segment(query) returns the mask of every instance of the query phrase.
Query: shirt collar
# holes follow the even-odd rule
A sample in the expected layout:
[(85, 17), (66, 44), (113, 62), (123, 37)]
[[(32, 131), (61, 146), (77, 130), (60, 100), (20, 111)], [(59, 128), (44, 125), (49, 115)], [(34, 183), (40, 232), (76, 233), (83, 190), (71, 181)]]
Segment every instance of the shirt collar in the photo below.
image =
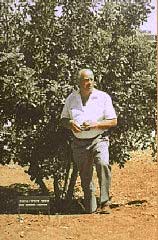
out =
[[(93, 90), (91, 94), (90, 93), (90, 97), (96, 97), (97, 95), (97, 89), (95, 88), (93, 88)], [(79, 89), (77, 90), (76, 91), (77, 95), (80, 95), (80, 89)]]

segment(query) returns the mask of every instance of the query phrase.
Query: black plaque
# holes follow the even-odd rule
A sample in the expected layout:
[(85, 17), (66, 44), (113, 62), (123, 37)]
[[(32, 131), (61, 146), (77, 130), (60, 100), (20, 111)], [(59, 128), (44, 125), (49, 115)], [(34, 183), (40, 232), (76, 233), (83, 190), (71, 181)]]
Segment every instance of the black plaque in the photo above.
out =
[(50, 216), (50, 198), (47, 196), (22, 196), (18, 197), (18, 210), (19, 214), (22, 213), (36, 212), (40, 213), (43, 212), (47, 212)]

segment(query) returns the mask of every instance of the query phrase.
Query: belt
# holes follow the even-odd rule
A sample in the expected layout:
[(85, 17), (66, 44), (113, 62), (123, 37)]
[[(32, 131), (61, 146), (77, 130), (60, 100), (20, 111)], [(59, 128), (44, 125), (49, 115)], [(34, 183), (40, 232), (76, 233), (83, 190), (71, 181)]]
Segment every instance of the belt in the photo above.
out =
[(100, 137), (105, 137), (109, 136), (109, 132), (107, 131), (103, 133), (96, 136), (92, 138), (77, 138), (75, 135), (74, 138), (75, 139), (78, 141), (86, 141), (91, 140), (92, 141), (97, 138)]
[(78, 141), (85, 141), (92, 140), (96, 139), (99, 135), (95, 136), (97, 137), (89, 138), (78, 138), (74, 136), (74, 139)]

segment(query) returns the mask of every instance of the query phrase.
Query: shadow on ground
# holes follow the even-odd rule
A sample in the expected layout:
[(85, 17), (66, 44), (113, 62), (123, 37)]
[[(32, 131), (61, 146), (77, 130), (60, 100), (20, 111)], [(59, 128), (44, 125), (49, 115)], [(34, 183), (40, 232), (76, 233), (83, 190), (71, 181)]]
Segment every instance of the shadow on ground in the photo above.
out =
[[(19, 213), (18, 208), (18, 198), (21, 196), (44, 196), (47, 194), (43, 194), (40, 189), (31, 189), (31, 186), (27, 184), (21, 184), (17, 183), (9, 186), (0, 186), (0, 214), (17, 214)], [(84, 209), (83, 200), (82, 198), (76, 199), (74, 199), (70, 201), (62, 199), (56, 201), (52, 192), (50, 192), (48, 196), (50, 197), (50, 214), (54, 215), (57, 214), (84, 214)], [(110, 208), (119, 208), (122, 206), (127, 205), (140, 206), (148, 201), (144, 200), (133, 200), (135, 201), (130, 201), (125, 204), (113, 203), (111, 203)], [(28, 211), (24, 213), (40, 214), (39, 213), (38, 211), (34, 211), (28, 212)], [(48, 212), (41, 212), (44, 214), (48, 214)]]
[[(17, 214), (19, 209), (18, 206), (18, 198), (21, 196), (45, 196), (47, 195), (42, 193), (40, 189), (31, 189), (31, 186), (27, 184), (23, 184), (18, 183), (8, 186), (0, 186), (0, 214)], [(71, 200), (73, 201), (67, 201), (63, 199), (57, 200), (55, 200), (54, 195), (51, 191), (48, 196), (50, 197), (50, 214), (80, 214), (84, 212), (81, 203), (76, 199)], [(38, 214), (38, 212), (34, 210), (33, 214)], [(42, 213), (45, 214), (45, 212)]]

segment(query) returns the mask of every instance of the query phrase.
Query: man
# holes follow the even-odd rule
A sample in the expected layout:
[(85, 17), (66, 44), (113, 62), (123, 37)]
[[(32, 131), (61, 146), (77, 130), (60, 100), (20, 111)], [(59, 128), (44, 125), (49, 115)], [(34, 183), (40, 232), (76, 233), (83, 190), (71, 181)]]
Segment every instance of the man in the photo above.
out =
[[(106, 93), (102, 91), (98, 90), (94, 88), (94, 76), (93, 72), (89, 69), (80, 69), (78, 77), (78, 82), (79, 90), (72, 93), (67, 97), (61, 116), (61, 124), (66, 128), (72, 130), (74, 137), (72, 145), (73, 155), (74, 160), (77, 165), (80, 175), (81, 179), (81, 183), (84, 193), (84, 204), (86, 212), (89, 213), (97, 212), (104, 213), (108, 213), (109, 201), (109, 191), (111, 179), (111, 174), (109, 162), (109, 153), (108, 148), (109, 146), (108, 129), (117, 125), (117, 119), (116, 114), (114, 108), (112, 104), (111, 97)], [(100, 206), (97, 210), (97, 204), (95, 194), (95, 190), (92, 178), (93, 176), (93, 167), (94, 163), (96, 165), (96, 169), (99, 182), (100, 190)]]

